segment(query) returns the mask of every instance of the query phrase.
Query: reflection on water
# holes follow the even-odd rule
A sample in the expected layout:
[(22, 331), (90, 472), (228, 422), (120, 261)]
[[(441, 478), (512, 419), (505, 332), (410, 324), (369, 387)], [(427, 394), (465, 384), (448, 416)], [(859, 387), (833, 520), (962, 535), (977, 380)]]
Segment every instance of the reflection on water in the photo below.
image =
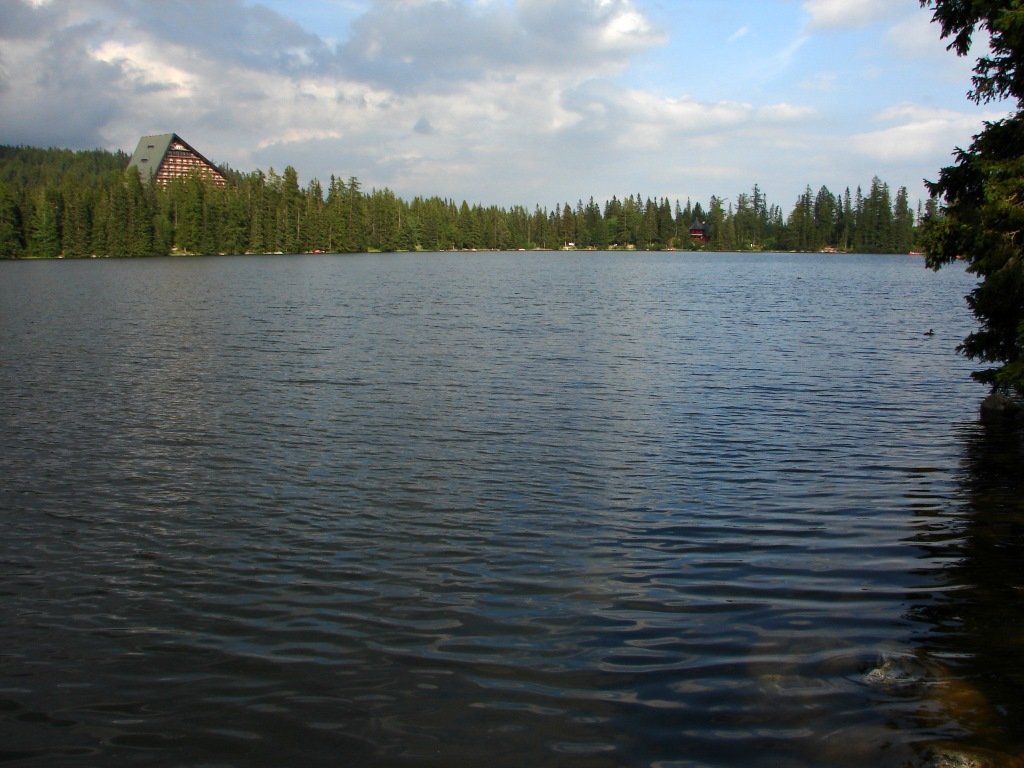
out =
[(931, 562), (943, 565), (934, 599), (914, 606), (914, 615), (929, 625), (919, 638), (919, 657), (929, 668), (920, 719), (939, 741), (939, 752), (983, 756), (994, 764), (1010, 765), (1014, 755), (1024, 764), (1024, 472), (1024, 432), (1002, 423), (974, 423), (965, 425), (957, 435), (964, 455), (958, 481), (961, 487), (961, 503), (947, 517), (922, 519), (921, 541)]
[(953, 742), (1013, 755), (1020, 750), (1020, 676), (1019, 443), (1003, 443), (971, 423), (979, 394), (953, 350), (971, 322), (962, 302), (971, 278), (955, 268), (934, 275), (907, 257), (639, 254), (472, 254), (204, 259), (0, 265), (0, 311), (5, 335), (0, 370), (0, 564), (0, 759), (24, 766), (226, 765), (839, 766), (925, 765), (936, 742)]

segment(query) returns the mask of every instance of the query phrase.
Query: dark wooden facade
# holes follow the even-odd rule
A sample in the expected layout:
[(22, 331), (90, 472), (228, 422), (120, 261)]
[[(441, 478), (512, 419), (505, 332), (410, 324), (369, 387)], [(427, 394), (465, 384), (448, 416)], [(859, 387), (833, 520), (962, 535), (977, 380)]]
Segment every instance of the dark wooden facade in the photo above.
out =
[(226, 185), (226, 178), (213, 164), (176, 134), (142, 136), (128, 167), (136, 167), (145, 179), (153, 178), (158, 185), (165, 186), (175, 179), (186, 178), (195, 173), (218, 186)]

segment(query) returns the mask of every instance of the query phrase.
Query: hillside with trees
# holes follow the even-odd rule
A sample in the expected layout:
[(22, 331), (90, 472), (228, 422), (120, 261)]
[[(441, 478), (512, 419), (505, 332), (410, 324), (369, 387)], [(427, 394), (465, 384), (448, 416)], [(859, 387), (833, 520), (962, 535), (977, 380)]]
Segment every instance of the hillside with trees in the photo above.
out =
[[(263, 252), (347, 252), (408, 250), (593, 248), (836, 251), (905, 253), (915, 248), (916, 224), (923, 211), (913, 211), (905, 187), (894, 192), (876, 176), (865, 193), (860, 187), (834, 193), (822, 185), (815, 193), (809, 185), (788, 213), (768, 203), (758, 185), (730, 200), (712, 196), (707, 205), (632, 195), (597, 203), (592, 199), (542, 208), (484, 206), (437, 197), (401, 199), (388, 189), (365, 191), (357, 178), (330, 178), (325, 188), (317, 179), (302, 188), (295, 168), (244, 173), (225, 169), (229, 183), (220, 189), (195, 175), (162, 187), (141, 180), (124, 153), (0, 146), (0, 258), (36, 258)], [(698, 243), (689, 236), (693, 223), (705, 224), (706, 240)]]

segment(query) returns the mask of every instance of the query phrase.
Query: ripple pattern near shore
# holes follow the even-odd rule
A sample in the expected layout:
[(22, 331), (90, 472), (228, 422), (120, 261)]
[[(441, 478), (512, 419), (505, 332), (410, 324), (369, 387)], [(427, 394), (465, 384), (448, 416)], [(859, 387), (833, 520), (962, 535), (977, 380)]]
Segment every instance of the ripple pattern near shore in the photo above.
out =
[(968, 326), (963, 272), (927, 273), (918, 261), (900, 258), (650, 254), (441, 254), (400, 256), (244, 258), (2, 265), (2, 516), (0, 611), (5, 636), (0, 701), (0, 758), (27, 765), (237, 764), (520, 765), (903, 765), (918, 741), (957, 733), (955, 722), (916, 726), (922, 700), (865, 684), (864, 674), (883, 655), (912, 655), (920, 627), (911, 610), (942, 591), (943, 554), (927, 547), (928, 531), (954, 528), (959, 501), (956, 444), (978, 396), (954, 350)]

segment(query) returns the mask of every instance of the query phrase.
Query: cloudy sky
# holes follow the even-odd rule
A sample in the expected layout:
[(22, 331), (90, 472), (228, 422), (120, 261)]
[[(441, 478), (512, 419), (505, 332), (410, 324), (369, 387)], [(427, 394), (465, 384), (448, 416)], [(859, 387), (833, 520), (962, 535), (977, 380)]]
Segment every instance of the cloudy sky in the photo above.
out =
[(805, 186), (868, 187), (873, 175), (918, 197), (957, 145), (965, 146), (984, 121), (1006, 114), (999, 105), (973, 105), (966, 98), (972, 62), (949, 54), (919, 0), (0, 0), (0, 144), (132, 150), (142, 134), (176, 132), (211, 159), (243, 171), (294, 166), (302, 179), (357, 176), (366, 189), (388, 187), (404, 198), (432, 194), (486, 204), (540, 206), (634, 194), (706, 202), (712, 194), (732, 199), (756, 184), (787, 212)]

